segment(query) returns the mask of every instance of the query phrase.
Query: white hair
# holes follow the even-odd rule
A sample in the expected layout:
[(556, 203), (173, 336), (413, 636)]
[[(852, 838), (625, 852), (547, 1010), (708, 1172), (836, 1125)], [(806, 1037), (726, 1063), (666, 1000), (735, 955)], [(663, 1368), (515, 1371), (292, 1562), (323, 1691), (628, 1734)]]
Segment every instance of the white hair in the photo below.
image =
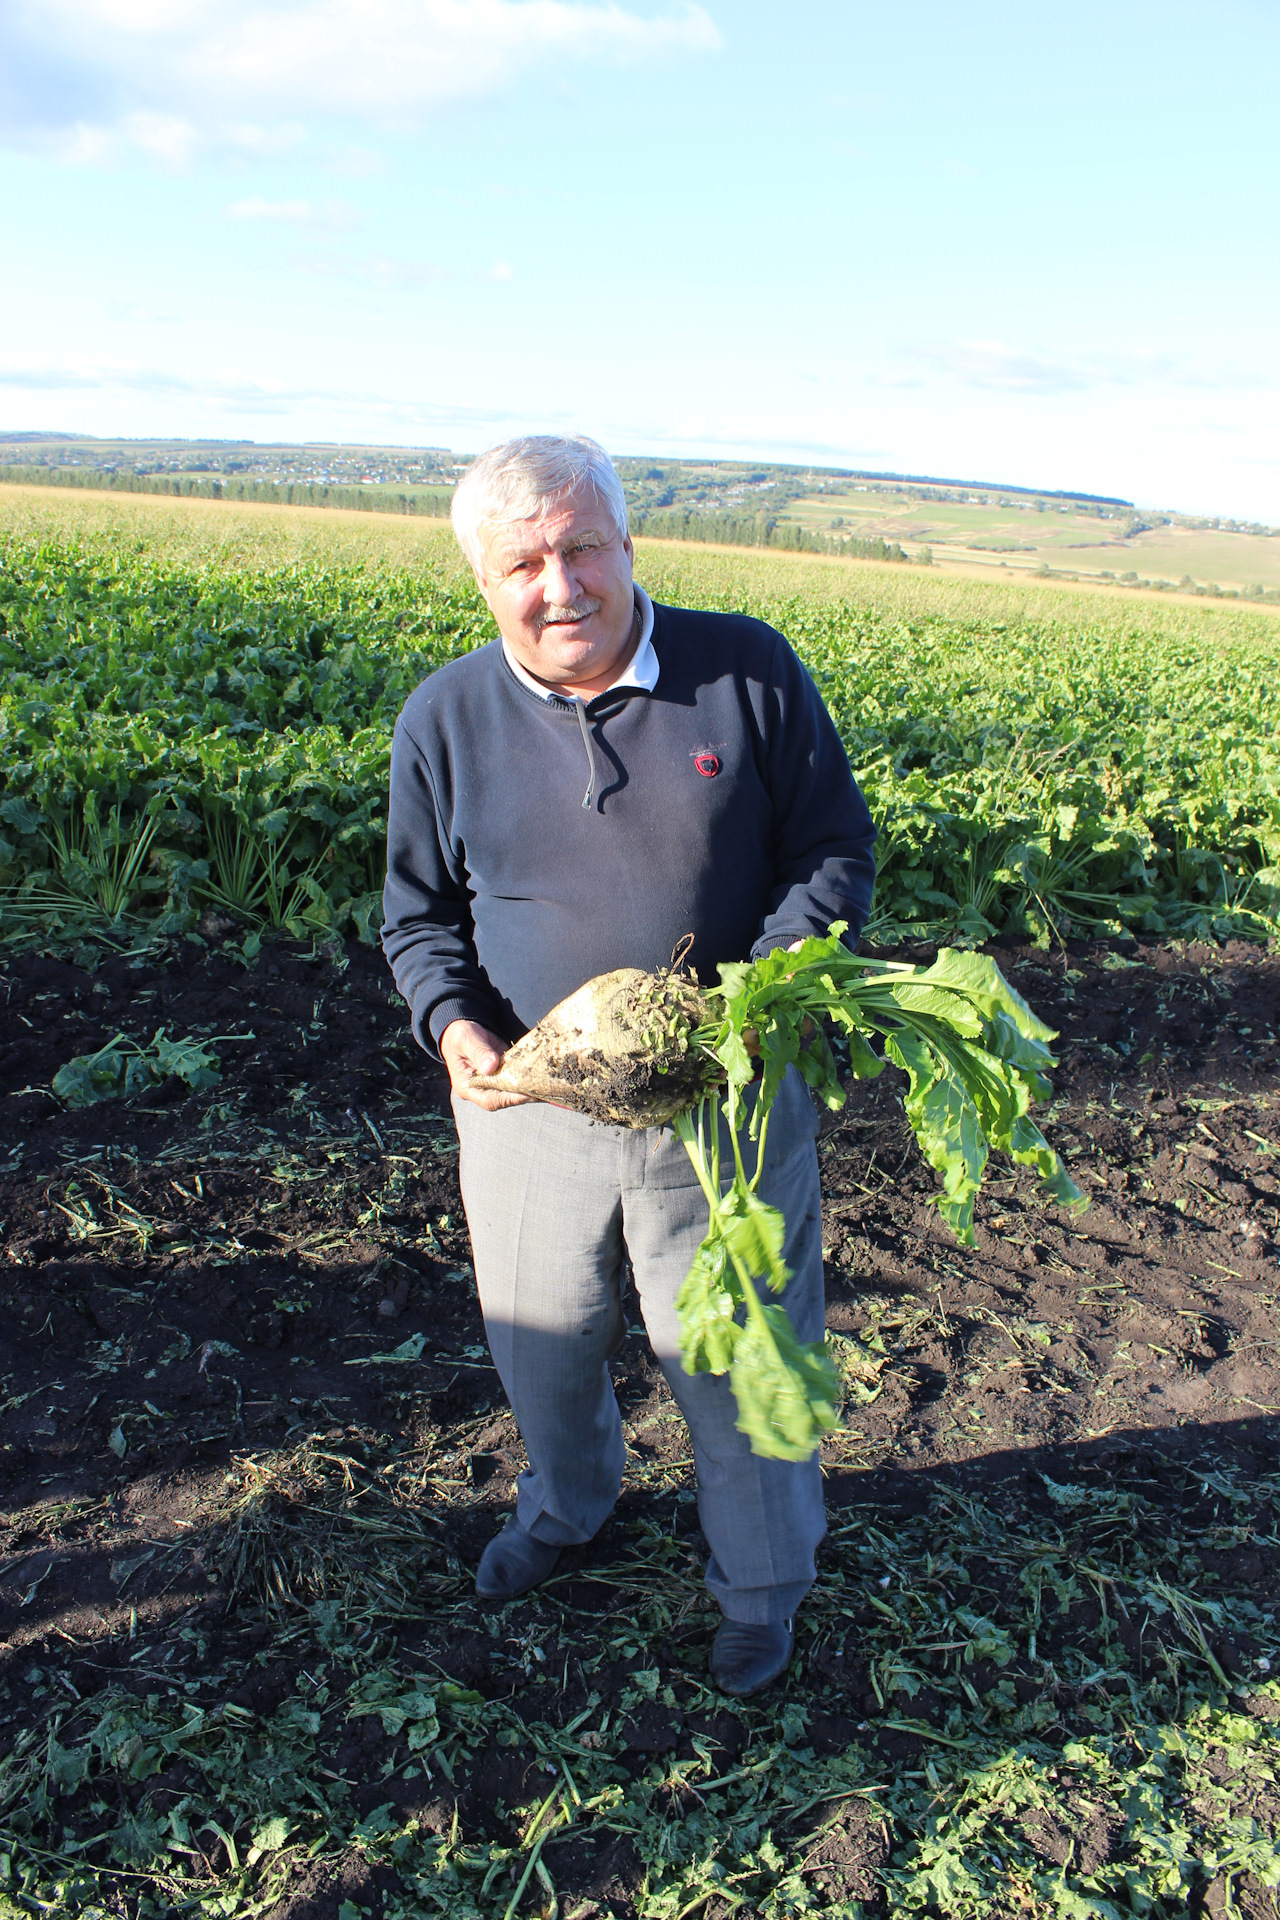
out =
[(594, 440), (584, 436), (531, 435), (519, 437), (488, 449), (467, 468), (455, 489), (450, 515), (456, 536), (474, 569), (481, 570), (484, 558), (483, 535), (487, 528), (546, 517), (567, 497), (589, 488), (617, 534), (624, 539), (628, 530), (627, 507), (622, 483), (605, 450)]

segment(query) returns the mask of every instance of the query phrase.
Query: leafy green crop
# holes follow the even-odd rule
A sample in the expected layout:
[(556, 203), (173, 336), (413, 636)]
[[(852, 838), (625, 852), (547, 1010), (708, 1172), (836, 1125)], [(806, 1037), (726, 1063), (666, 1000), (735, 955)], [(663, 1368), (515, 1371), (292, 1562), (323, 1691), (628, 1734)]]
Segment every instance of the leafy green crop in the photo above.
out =
[[(106, 542), (45, 542), (11, 537), (0, 555), (0, 927), (18, 939), (81, 919), (145, 915), (171, 928), (190, 927), (204, 906), (230, 909), (250, 924), (373, 936), (384, 869), (385, 798), (391, 725), (408, 691), (430, 671), (493, 633), (479, 594), (433, 567), (303, 563), (234, 568)], [(875, 935), (981, 940), (998, 931), (1046, 941), (1077, 931), (1270, 936), (1280, 929), (1280, 647), (1266, 620), (1061, 598), (1054, 615), (1028, 590), (1019, 616), (991, 589), (944, 612), (874, 605), (875, 574), (849, 578), (858, 603), (807, 590), (787, 597), (721, 587), (705, 555), (656, 587), (687, 604), (749, 610), (787, 632), (819, 685), (880, 828)]]
[(380, 911), (390, 733), (399, 706), (422, 677), (480, 637), (485, 611), (477, 596), (455, 592), (434, 573), (379, 575), (357, 567), (233, 571), (14, 542), (0, 563), (0, 908), (11, 934), (85, 916), (111, 923), (127, 913), (158, 916), (163, 928), (189, 927), (205, 905), (232, 910), (249, 923), (302, 931), (351, 929), (370, 939)]
[[(909, 1075), (905, 1109), (925, 1156), (944, 1181), (938, 1209), (962, 1243), (973, 1244), (973, 1206), (992, 1147), (1036, 1168), (1051, 1199), (1074, 1210), (1087, 1203), (1028, 1113), (1032, 1102), (1048, 1097), (1052, 1031), (1039, 1021), (989, 958), (945, 949), (928, 969), (860, 959), (841, 944), (838, 922), (827, 939), (808, 939), (794, 952), (777, 949), (757, 962), (720, 966), (722, 1014), (699, 1029), (696, 1042), (719, 1062), (728, 1082), (724, 1106), (735, 1164), (722, 1192), (716, 1099), (709, 1097), (675, 1121), (709, 1203), (710, 1226), (677, 1299), (685, 1370), (729, 1374), (742, 1429), (759, 1455), (805, 1460), (836, 1422), (840, 1396), (836, 1370), (823, 1342), (799, 1342), (783, 1307), (761, 1302), (757, 1280), (782, 1293), (790, 1276), (783, 1260), (785, 1220), (758, 1196), (770, 1110), (787, 1070), (794, 1065), (827, 1106), (838, 1109), (846, 1096), (821, 1022), (829, 1019), (846, 1035), (854, 1077), (873, 1078), (884, 1066), (865, 1036), (883, 1036), (886, 1056)], [(742, 1135), (757, 1141), (755, 1173), (744, 1170)], [(762, 1071), (758, 1095), (746, 1108), (758, 1062)]]
[(176, 1077), (194, 1091), (203, 1091), (221, 1080), (218, 1056), (194, 1041), (170, 1040), (162, 1027), (144, 1049), (121, 1033), (92, 1055), (75, 1057), (55, 1073), (51, 1090), (70, 1108), (82, 1108), (118, 1097), (131, 1097)]

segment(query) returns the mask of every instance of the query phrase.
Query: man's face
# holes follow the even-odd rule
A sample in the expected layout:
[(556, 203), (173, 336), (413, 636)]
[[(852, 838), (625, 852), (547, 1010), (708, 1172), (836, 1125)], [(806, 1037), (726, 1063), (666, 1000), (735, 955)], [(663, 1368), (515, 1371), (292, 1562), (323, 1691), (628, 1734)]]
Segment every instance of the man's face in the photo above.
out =
[(476, 575), (483, 595), (512, 654), (531, 675), (549, 685), (579, 685), (607, 677), (628, 658), (634, 622), (633, 551), (630, 537), (619, 537), (591, 491), (568, 496), (548, 517), (487, 528), (483, 534), (484, 560)]

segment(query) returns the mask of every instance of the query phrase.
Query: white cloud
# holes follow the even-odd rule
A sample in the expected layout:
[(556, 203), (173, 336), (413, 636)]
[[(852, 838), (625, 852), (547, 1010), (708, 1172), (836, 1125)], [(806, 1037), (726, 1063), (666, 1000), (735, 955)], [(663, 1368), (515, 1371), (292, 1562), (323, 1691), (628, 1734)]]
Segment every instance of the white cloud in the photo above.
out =
[(1137, 351), (1071, 355), (1013, 346), (999, 340), (970, 340), (928, 344), (904, 355), (897, 371), (887, 373), (881, 383), (889, 387), (917, 387), (940, 375), (954, 385), (983, 391), (1051, 397), (1111, 387), (1138, 388), (1156, 385), (1173, 388), (1243, 389), (1267, 384), (1258, 373), (1239, 366), (1218, 366), (1211, 375), (1171, 356)]
[[(279, 415), (298, 407), (339, 398), (310, 389), (235, 377), (208, 376), (195, 378), (157, 368), (85, 364), (81, 366), (17, 368), (0, 368), (0, 388), (35, 393), (123, 394), (160, 400), (168, 404), (196, 401), (220, 410), (233, 410), (246, 415)], [(376, 396), (345, 396), (340, 398), (368, 400)]]
[[(118, 417), (122, 400), (138, 433), (149, 402), (160, 409), (151, 433), (170, 434), (179, 410), (188, 436), (207, 430), (199, 425), (203, 414), (247, 425), (258, 418), (290, 422), (298, 439), (330, 439), (341, 421), (352, 421), (355, 436), (377, 441), (379, 428), (394, 431), (395, 444), (456, 444), (476, 448), (518, 431), (570, 429), (575, 417), (572, 411), (547, 407), (536, 414), (461, 404), (448, 405), (369, 389), (344, 389), (315, 384), (259, 381), (234, 374), (191, 376), (156, 367), (88, 362), (72, 366), (17, 367), (0, 365), (0, 393), (34, 396), (42, 417), (55, 396), (75, 395), (78, 413), (93, 418), (95, 407)], [(97, 420), (76, 430), (94, 431), (106, 423)]]
[(67, 165), (103, 165), (115, 156), (120, 143), (107, 128), (79, 121), (51, 131), (46, 143), (51, 145), (58, 158)]
[(225, 210), (227, 217), (239, 220), (255, 220), (305, 222), (311, 220), (312, 210), (310, 202), (303, 200), (270, 201), (260, 197), (251, 197), (231, 204)]
[(1024, 393), (1063, 393), (1096, 383), (1096, 379), (1081, 364), (1009, 346), (999, 341), (954, 342), (934, 349), (923, 357), (960, 384), (981, 388)]
[(292, 264), (304, 272), (367, 287), (372, 284), (393, 290), (418, 288), (454, 277), (452, 269), (438, 262), (425, 259), (404, 259), (382, 254), (363, 256), (336, 253), (332, 254), (308, 254), (295, 256)]
[(349, 231), (363, 224), (361, 216), (349, 202), (339, 199), (329, 199), (319, 204), (303, 199), (270, 200), (259, 196), (251, 196), (229, 204), (224, 210), (226, 217), (239, 221), (302, 224), (320, 226), (334, 232)]
[[(384, 253), (360, 254), (336, 251), (331, 253), (300, 253), (292, 257), (292, 264), (307, 273), (362, 286), (377, 285), (390, 290), (412, 290), (456, 279), (500, 286), (508, 284), (516, 278), (515, 268), (506, 259), (496, 258), (489, 267), (476, 270), (452, 266), (426, 258), (404, 258)], [(302, 205), (307, 203), (280, 203)]]
[(379, 132), (413, 127), (438, 108), (542, 77), (547, 64), (619, 64), (712, 51), (721, 44), (717, 28), (698, 0), (677, 0), (656, 12), (641, 12), (616, 0), (16, 0), (8, 30), (17, 84), (10, 87), (10, 136), (52, 144), (62, 158), (94, 163), (131, 149), (169, 166), (185, 165), (204, 147), (253, 152), (297, 144), (307, 124), (321, 118), (363, 122)]
[(268, 127), (232, 121), (214, 123), (198, 114), (187, 116), (141, 111), (120, 114), (116, 119), (32, 125), (30, 118), (20, 127), (0, 123), (0, 145), (6, 141), (47, 150), (62, 163), (72, 165), (108, 165), (133, 152), (169, 170), (182, 170), (212, 148), (235, 160), (277, 159), (305, 143), (306, 129), (296, 121)]
[(322, 162), (330, 172), (356, 179), (364, 179), (374, 177), (385, 171), (386, 163), (381, 155), (374, 150), (357, 144), (348, 144), (332, 148), (323, 156)]
[(121, 131), (128, 144), (150, 157), (168, 166), (183, 167), (191, 161), (200, 142), (199, 132), (190, 121), (174, 114), (146, 110), (125, 115)]

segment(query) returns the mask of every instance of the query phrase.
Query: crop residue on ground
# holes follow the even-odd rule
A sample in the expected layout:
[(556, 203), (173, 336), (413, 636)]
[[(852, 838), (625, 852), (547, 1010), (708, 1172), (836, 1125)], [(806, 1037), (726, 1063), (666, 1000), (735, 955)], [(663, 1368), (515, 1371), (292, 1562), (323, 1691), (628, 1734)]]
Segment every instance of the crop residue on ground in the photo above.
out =
[[(1029, 1172), (998, 1178), (979, 1202), (977, 1247), (957, 1249), (939, 1223), (888, 1079), (858, 1088), (821, 1141), (832, 1329), (847, 1388), (845, 1424), (826, 1450), (831, 1530), (789, 1678), (762, 1701), (729, 1705), (707, 1685), (708, 1608), (685, 1434), (640, 1336), (627, 1339), (617, 1368), (631, 1463), (616, 1517), (538, 1596), (495, 1612), (476, 1605), (469, 1574), (509, 1499), (521, 1451), (482, 1343), (444, 1107), (370, 949), (270, 943), (246, 966), (239, 936), (207, 949), (177, 942), (83, 966), (13, 953), (2, 979), (15, 1046), (5, 1068), (3, 1473), (0, 1894), (12, 1912), (261, 1913), (283, 1920), (528, 1915), (1003, 1913), (1273, 1912), (1275, 1850), (1280, 1353), (1273, 961), (1253, 947), (1001, 952), (1012, 981), (1069, 1037), (1050, 1132), (1095, 1200), (1083, 1221), (1040, 1206)], [(164, 1023), (182, 1033), (252, 1034), (203, 1091), (176, 1082), (67, 1111), (42, 1090), (70, 1054)]]

